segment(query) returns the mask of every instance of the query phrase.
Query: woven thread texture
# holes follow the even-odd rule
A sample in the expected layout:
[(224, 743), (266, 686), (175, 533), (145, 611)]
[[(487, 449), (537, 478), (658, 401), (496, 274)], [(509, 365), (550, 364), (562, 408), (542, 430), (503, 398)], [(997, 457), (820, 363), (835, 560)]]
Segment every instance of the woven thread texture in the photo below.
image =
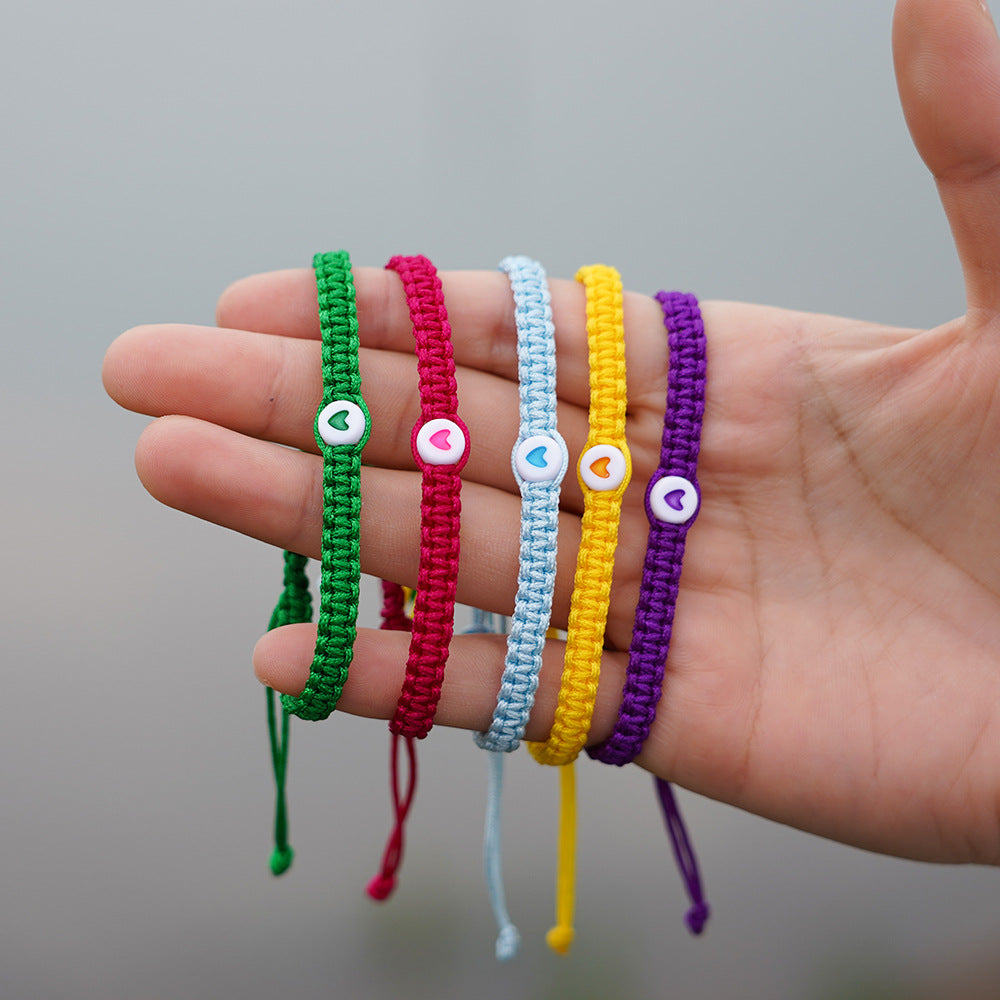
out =
[[(518, 354), (520, 428), (512, 454), (512, 468), (522, 496), (518, 585), (500, 688), (490, 727), (485, 733), (474, 733), (475, 742), (484, 749), (507, 752), (519, 747), (534, 701), (546, 632), (550, 620), (556, 569), (560, 485), (569, 462), (566, 447), (557, 430), (555, 333), (546, 274), (539, 263), (525, 256), (510, 256), (501, 261), (499, 268), (508, 274), (514, 299)], [(547, 436), (562, 450), (562, 463), (553, 480), (529, 482), (519, 474), (513, 457), (524, 440), (535, 436)]]
[[(430, 731), (440, 696), (453, 628), (454, 605), (459, 559), (460, 500), (461, 482), (459, 473), (468, 457), (469, 435), (457, 414), (457, 396), (450, 330), (441, 283), (434, 266), (425, 256), (394, 256), (386, 266), (400, 275), (407, 299), (415, 341), (421, 402), (421, 418), (411, 434), (411, 448), (422, 473), (420, 562), (410, 644), (403, 687), (389, 728), (393, 734), (422, 739)], [(453, 465), (429, 465), (420, 458), (416, 448), (416, 438), (420, 425), (441, 417), (455, 422), (465, 434), (465, 452)]]
[(357, 444), (326, 445), (314, 423), (315, 437), (323, 458), (323, 522), (321, 556), (320, 602), (316, 646), (307, 684), (299, 696), (282, 695), (283, 708), (301, 718), (313, 721), (327, 718), (336, 706), (346, 681), (356, 635), (360, 566), (359, 522), (361, 506), (360, 481), (361, 451), (369, 436), (370, 416), (360, 392), (361, 383), (358, 365), (359, 337), (353, 277), (347, 252), (316, 254), (314, 261), (322, 342), (323, 399), (318, 413), (335, 400), (350, 400), (364, 413), (365, 429)]
[[(662, 309), (669, 345), (668, 387), (659, 465), (646, 490), (646, 510), (650, 525), (640, 593), (637, 604), (622, 702), (615, 728), (606, 743), (587, 749), (590, 757), (619, 766), (631, 762), (641, 750), (652, 726), (661, 694), (679, 588), (686, 535), (697, 515), (697, 510), (681, 525), (660, 521), (653, 513), (649, 499), (655, 485), (666, 476), (682, 476), (698, 491), (696, 474), (704, 409), (706, 370), (706, 337), (697, 299), (689, 294), (660, 291), (656, 297)], [(684, 918), (691, 933), (701, 934), (711, 913), (704, 896), (697, 858), (672, 788), (664, 779), (654, 778), (655, 789), (676, 862), (692, 905)]]
[(577, 473), (584, 499), (584, 513), (568, 625), (563, 674), (552, 728), (547, 742), (528, 742), (529, 750), (538, 762), (560, 766), (560, 811), (556, 893), (556, 923), (545, 937), (550, 949), (566, 955), (574, 938), (576, 804), (574, 763), (589, 732), (597, 692), (622, 498), (631, 476), (631, 462), (625, 438), (626, 392), (622, 284), (617, 270), (602, 265), (581, 268), (575, 277), (585, 286), (590, 386), (589, 433), (583, 455), (598, 443), (618, 448), (624, 459), (624, 474), (617, 488), (606, 491), (592, 490), (585, 482), (578, 463)]
[(589, 432), (584, 451), (600, 443), (617, 447), (625, 458), (626, 472), (618, 488), (610, 491), (591, 490), (577, 473), (585, 500), (581, 536), (569, 616), (563, 674), (552, 728), (547, 742), (530, 742), (529, 749), (538, 762), (558, 766), (574, 761), (583, 747), (590, 728), (599, 677), (622, 498), (631, 476), (631, 462), (625, 438), (626, 395), (622, 283), (616, 269), (602, 265), (581, 268), (576, 277), (586, 287), (590, 393)]
[(703, 416), (706, 373), (706, 339), (697, 299), (691, 294), (661, 292), (656, 296), (662, 307), (669, 345), (668, 387), (659, 467), (651, 478), (646, 493), (650, 525), (641, 588), (636, 610), (623, 696), (616, 725), (609, 739), (599, 746), (587, 749), (590, 756), (609, 764), (623, 765), (631, 762), (641, 750), (652, 726), (660, 696), (670, 643), (687, 533), (697, 514), (682, 524), (670, 524), (655, 518), (649, 510), (648, 494), (659, 480), (668, 475), (682, 476), (697, 488), (696, 473)]

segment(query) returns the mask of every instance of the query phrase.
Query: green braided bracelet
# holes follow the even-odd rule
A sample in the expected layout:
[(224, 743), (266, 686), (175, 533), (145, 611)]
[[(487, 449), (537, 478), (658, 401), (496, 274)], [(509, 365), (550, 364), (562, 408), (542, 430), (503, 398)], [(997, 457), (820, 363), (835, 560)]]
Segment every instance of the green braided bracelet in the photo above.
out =
[[(283, 695), (280, 728), (275, 693), (266, 688), (268, 726), (276, 791), (273, 852), (269, 864), (274, 875), (281, 875), (291, 866), (294, 854), (288, 840), (286, 789), (290, 713), (308, 720), (323, 720), (333, 711), (342, 693), (353, 651), (359, 595), (360, 453), (369, 436), (369, 413), (360, 393), (358, 362), (359, 341), (354, 288), (349, 255), (344, 251), (315, 255), (314, 260), (322, 341), (321, 356), (324, 393), (314, 424), (314, 433), (324, 461), (324, 512), (321, 555), (320, 610), (314, 657), (306, 687), (298, 697)], [(312, 601), (305, 569), (308, 559), (298, 553), (284, 552), (284, 588), (270, 620), (269, 630), (289, 624), (309, 622), (312, 617)]]
[(314, 260), (322, 341), (323, 398), (314, 423), (314, 433), (323, 458), (323, 493), (324, 501), (318, 634), (308, 682), (299, 697), (283, 695), (281, 699), (285, 711), (307, 720), (325, 719), (334, 710), (346, 680), (356, 635), (360, 566), (359, 551), (360, 479), (361, 451), (369, 436), (369, 412), (360, 392), (358, 360), (359, 339), (354, 287), (349, 255), (343, 251), (315, 255)]

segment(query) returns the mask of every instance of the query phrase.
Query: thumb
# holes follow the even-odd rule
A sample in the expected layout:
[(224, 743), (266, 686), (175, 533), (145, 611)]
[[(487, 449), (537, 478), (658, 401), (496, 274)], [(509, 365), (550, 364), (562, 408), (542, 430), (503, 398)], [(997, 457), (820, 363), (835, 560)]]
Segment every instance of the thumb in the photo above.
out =
[(967, 303), (970, 311), (985, 311), (990, 315), (1000, 313), (1000, 42), (985, 3), (980, 0), (898, 0), (894, 17), (893, 46), (897, 81), (906, 120), (919, 153), (934, 176), (952, 231), (965, 278)]

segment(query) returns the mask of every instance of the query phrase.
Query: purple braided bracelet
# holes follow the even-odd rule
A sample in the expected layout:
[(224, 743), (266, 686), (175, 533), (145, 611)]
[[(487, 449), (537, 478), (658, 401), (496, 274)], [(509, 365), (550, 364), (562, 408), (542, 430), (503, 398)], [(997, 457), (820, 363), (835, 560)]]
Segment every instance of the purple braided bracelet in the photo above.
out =
[[(586, 751), (595, 759), (620, 766), (631, 762), (641, 750), (652, 726), (661, 693), (679, 587), (686, 535), (699, 510), (700, 496), (696, 475), (703, 415), (706, 371), (706, 338), (697, 299), (693, 295), (662, 291), (655, 295), (661, 306), (668, 335), (669, 353), (668, 391), (659, 466), (646, 488), (645, 505), (650, 525), (640, 593), (637, 604), (622, 702), (615, 728), (607, 741)], [(693, 904), (685, 919), (692, 933), (700, 934), (710, 912), (703, 896), (697, 861), (669, 784), (657, 777), (656, 789), (677, 861)]]
[(640, 593), (636, 610), (622, 703), (614, 731), (606, 742), (587, 751), (593, 758), (621, 766), (632, 761), (641, 750), (651, 728), (660, 696), (671, 635), (687, 531), (696, 516), (700, 502), (696, 474), (705, 392), (705, 335), (696, 297), (691, 295), (661, 292), (656, 297), (662, 306), (669, 345), (668, 393), (659, 466), (647, 486), (645, 504), (650, 526)]

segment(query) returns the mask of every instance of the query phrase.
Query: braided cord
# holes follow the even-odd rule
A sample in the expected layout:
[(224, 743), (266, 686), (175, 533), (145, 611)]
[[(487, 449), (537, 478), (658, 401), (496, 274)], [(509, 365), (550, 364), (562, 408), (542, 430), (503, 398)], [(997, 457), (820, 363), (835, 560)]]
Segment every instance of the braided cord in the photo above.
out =
[(460, 471), (469, 457), (469, 433), (457, 416), (457, 393), (448, 319), (440, 280), (433, 265), (425, 256), (394, 256), (386, 266), (400, 275), (405, 291), (415, 339), (421, 401), (421, 418), (411, 433), (411, 447), (422, 476), (421, 524), (421, 549), (411, 637), (405, 679), (390, 727), (391, 733), (411, 738), (424, 738), (431, 729), (441, 690), (452, 632), (459, 553)]
[(510, 256), (498, 265), (509, 277), (514, 298), (518, 353), (520, 429), (511, 457), (512, 469), (522, 497), (518, 586), (499, 694), (489, 730), (473, 735), (478, 746), (491, 751), (483, 852), (486, 883), (498, 931), (495, 952), (500, 961), (515, 957), (521, 938), (507, 911), (502, 875), (501, 824), (504, 753), (518, 748), (534, 702), (545, 639), (550, 618), (556, 567), (556, 551), (560, 485), (568, 464), (567, 447), (556, 429), (555, 333), (546, 275), (540, 264), (524, 256)]
[[(492, 752), (488, 754), (489, 774), (487, 801), (484, 824), (483, 857), (484, 871), (490, 903), (498, 928), (498, 934), (495, 945), (495, 955), (498, 960), (505, 961), (515, 957), (520, 947), (520, 935), (508, 912), (502, 874), (502, 856), (500, 847), (502, 816), (502, 800), (504, 753)], [(469, 625), (463, 630), (463, 634), (506, 634), (508, 621), (505, 617), (473, 607)]]
[[(648, 483), (644, 502), (650, 525), (640, 593), (637, 605), (622, 700), (615, 728), (607, 741), (586, 751), (592, 758), (620, 766), (631, 762), (641, 750), (651, 728), (661, 694), (679, 588), (686, 535), (700, 508), (700, 494), (696, 474), (704, 409), (706, 373), (706, 337), (697, 299), (693, 295), (662, 291), (657, 294), (668, 336), (669, 358), (668, 387), (659, 465)], [(670, 784), (657, 778), (654, 784), (677, 864), (692, 904), (685, 918), (691, 933), (700, 935), (711, 913), (704, 897), (698, 861)]]
[[(323, 457), (324, 509), (321, 562), (320, 609), (316, 647), (307, 684), (299, 697), (281, 695), (280, 714), (274, 690), (266, 688), (266, 704), (270, 746), (276, 789), (274, 832), (275, 847), (270, 862), (272, 872), (279, 876), (291, 866), (294, 854), (288, 840), (286, 785), (291, 713), (312, 721), (328, 717), (340, 697), (353, 650), (358, 601), (360, 484), (360, 452), (369, 435), (369, 414), (361, 395), (357, 355), (359, 340), (354, 287), (349, 255), (342, 250), (313, 257), (321, 333), (321, 360), (324, 389), (322, 402), (313, 427)], [(312, 601), (305, 569), (308, 559), (298, 553), (284, 552), (284, 588), (271, 617), (268, 630), (289, 624), (309, 622), (312, 617)]]
[[(276, 789), (274, 827), (274, 848), (270, 860), (271, 872), (277, 876), (283, 874), (292, 864), (294, 852), (289, 843), (286, 784), (289, 749), (290, 714), (280, 706), (274, 690), (266, 687), (266, 708), (272, 764)], [(312, 601), (305, 569), (308, 560), (303, 556), (286, 550), (284, 554), (283, 590), (273, 611), (268, 626), (269, 631), (285, 625), (309, 622), (312, 617)]]
[[(641, 750), (651, 728), (660, 696), (671, 636), (687, 532), (697, 516), (698, 492), (696, 473), (703, 415), (706, 372), (706, 345), (704, 329), (696, 297), (687, 294), (661, 292), (656, 296), (662, 307), (670, 351), (667, 399), (659, 465), (646, 490), (646, 508), (650, 525), (641, 587), (635, 617), (622, 703), (615, 728), (607, 742), (587, 750), (591, 757), (610, 764), (623, 765), (631, 762)], [(649, 501), (655, 491), (672, 499), (665, 512), (685, 519), (677, 523), (660, 519)]]
[(361, 450), (368, 439), (370, 426), (368, 409), (360, 393), (358, 358), (359, 339), (353, 279), (347, 252), (317, 254), (314, 259), (322, 342), (323, 399), (314, 422), (314, 433), (323, 458), (323, 492), (324, 502), (321, 559), (320, 604), (317, 639), (308, 681), (300, 696), (282, 695), (284, 710), (311, 721), (326, 719), (336, 706), (346, 680), (356, 634), (360, 568), (359, 537)]
[(500, 961), (516, 956), (521, 938), (508, 913), (502, 875), (501, 825), (504, 754), (518, 748), (534, 702), (543, 647), (550, 618), (555, 575), (560, 485), (568, 464), (567, 447), (556, 429), (555, 332), (545, 271), (538, 262), (523, 256), (509, 256), (498, 267), (508, 275), (515, 304), (518, 356), (520, 428), (511, 456), (511, 466), (522, 496), (518, 586), (500, 689), (490, 727), (486, 732), (473, 734), (477, 745), (491, 752), (483, 851), (484, 867), (490, 902), (498, 928), (495, 952)]
[(546, 942), (550, 949), (561, 955), (568, 954), (575, 935), (573, 924), (575, 900), (576, 816), (576, 792), (575, 769), (572, 763), (559, 768), (560, 788), (560, 799), (556, 893), (556, 924), (547, 932)]
[[(403, 861), (405, 845), (405, 824), (416, 793), (418, 774), (414, 740), (404, 740), (408, 770), (405, 791), (400, 779), (399, 756), (400, 737), (393, 735), (390, 742), (390, 791), (394, 824), (385, 846), (379, 871), (368, 883), (365, 891), (372, 900), (380, 902), (389, 898), (396, 887), (396, 874)], [(408, 599), (412, 594), (396, 583), (381, 580), (383, 602), (381, 613), (381, 630), (410, 631), (413, 623), (407, 612)]]
[[(582, 530), (569, 617), (563, 673), (553, 725), (547, 743), (529, 743), (530, 752), (540, 764), (563, 765), (572, 762), (582, 749), (589, 731), (599, 676), (622, 498), (631, 475), (631, 461), (625, 439), (625, 371), (622, 284), (615, 268), (597, 265), (580, 269), (576, 279), (584, 284), (587, 294), (587, 325), (590, 371), (589, 431), (585, 451), (577, 468), (584, 499)], [(597, 489), (587, 483), (594, 473), (590, 466), (595, 466), (613, 488)], [(619, 475), (615, 471), (615, 461), (619, 462)]]
[(518, 748), (534, 702), (543, 647), (551, 613), (556, 564), (560, 485), (568, 464), (566, 445), (556, 429), (556, 372), (554, 326), (545, 272), (539, 263), (523, 256), (506, 257), (499, 266), (509, 277), (514, 298), (517, 333), (520, 415), (519, 435), (512, 452), (511, 465), (522, 496), (518, 588), (497, 704), (488, 731), (474, 734), (475, 742), (484, 749), (508, 752)]
[[(369, 884), (367, 893), (376, 900), (386, 900), (395, 889), (397, 873), (402, 861), (405, 827), (416, 789), (416, 740), (426, 737), (432, 726), (442, 686), (452, 632), (459, 549), (461, 470), (470, 452), (468, 432), (457, 416), (457, 398), (450, 330), (440, 279), (433, 264), (424, 256), (393, 256), (385, 267), (396, 272), (402, 281), (414, 334), (422, 415), (411, 433), (411, 448), (422, 477), (420, 562), (412, 618), (408, 624), (402, 614), (401, 587), (383, 581), (383, 619), (387, 627), (409, 627), (411, 634), (405, 676), (395, 712), (389, 723), (391, 738), (391, 786), (395, 819), (383, 856), (381, 870)], [(411, 776), (405, 793), (401, 793), (396, 762), (401, 739), (405, 746)]]
[(590, 401), (588, 439), (576, 471), (585, 500), (581, 536), (568, 624), (564, 667), (552, 729), (547, 742), (528, 742), (529, 750), (539, 763), (560, 765), (560, 814), (557, 871), (556, 923), (547, 934), (547, 943), (556, 953), (567, 954), (574, 936), (576, 797), (574, 763), (589, 733), (598, 684), (622, 498), (631, 476), (631, 462), (625, 438), (626, 396), (622, 283), (616, 269), (597, 265), (580, 269), (575, 277), (585, 286), (589, 364)]

